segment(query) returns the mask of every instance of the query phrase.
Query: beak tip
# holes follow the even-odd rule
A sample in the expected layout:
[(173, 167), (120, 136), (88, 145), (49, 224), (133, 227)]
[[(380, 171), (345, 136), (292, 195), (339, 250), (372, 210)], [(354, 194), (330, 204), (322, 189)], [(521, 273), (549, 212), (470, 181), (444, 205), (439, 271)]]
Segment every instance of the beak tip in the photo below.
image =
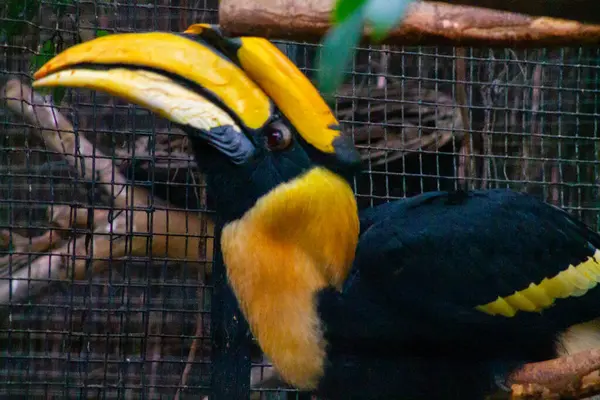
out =
[(51, 66), (47, 63), (38, 69), (33, 75), (34, 79), (40, 79), (46, 76), (48, 71), (49, 71)]

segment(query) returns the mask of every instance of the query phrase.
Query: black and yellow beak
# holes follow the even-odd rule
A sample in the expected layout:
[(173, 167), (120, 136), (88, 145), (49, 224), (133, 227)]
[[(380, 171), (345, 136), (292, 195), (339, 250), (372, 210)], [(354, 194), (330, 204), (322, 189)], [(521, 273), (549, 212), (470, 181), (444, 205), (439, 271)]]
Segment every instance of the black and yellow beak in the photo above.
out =
[(321, 153), (331, 156), (345, 164), (355, 164), (360, 160), (350, 138), (341, 134), (337, 120), (314, 86), (283, 53), (265, 39), (249, 37), (225, 39), (214, 26), (199, 24), (192, 26), (183, 34), (157, 32), (118, 34), (101, 37), (69, 48), (49, 61), (35, 73), (34, 87), (66, 86), (92, 89), (106, 92), (147, 108), (185, 128), (195, 128), (211, 144), (240, 163), (250, 156), (254, 147), (251, 132), (259, 130), (276, 118), (277, 110), (286, 117), (306, 143)]
[(105, 36), (70, 48), (53, 58), (35, 73), (33, 87), (46, 87), (61, 86), (85, 88), (106, 92), (147, 108), (181, 126), (190, 134), (196, 134), (229, 157), (235, 163), (240, 163), (252, 156), (254, 145), (244, 130), (251, 131), (261, 129), (272, 117), (274, 107), (267, 95), (238, 67), (211, 47), (181, 35), (165, 33), (142, 33)]

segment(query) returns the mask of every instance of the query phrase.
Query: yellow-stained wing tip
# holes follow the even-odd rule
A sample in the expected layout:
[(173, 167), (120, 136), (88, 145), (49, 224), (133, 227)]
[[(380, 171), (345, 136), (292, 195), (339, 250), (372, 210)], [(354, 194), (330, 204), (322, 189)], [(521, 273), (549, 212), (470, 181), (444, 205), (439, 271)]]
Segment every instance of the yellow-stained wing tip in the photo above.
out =
[(480, 311), (493, 315), (500, 315), (512, 317), (519, 311), (528, 312), (540, 312), (552, 306), (557, 299), (564, 299), (570, 297), (581, 297), (600, 282), (600, 251), (596, 250), (594, 256), (576, 265), (571, 265), (553, 277), (544, 279), (539, 283), (532, 283), (524, 289), (517, 291), (507, 297), (498, 297), (494, 301), (475, 307)]

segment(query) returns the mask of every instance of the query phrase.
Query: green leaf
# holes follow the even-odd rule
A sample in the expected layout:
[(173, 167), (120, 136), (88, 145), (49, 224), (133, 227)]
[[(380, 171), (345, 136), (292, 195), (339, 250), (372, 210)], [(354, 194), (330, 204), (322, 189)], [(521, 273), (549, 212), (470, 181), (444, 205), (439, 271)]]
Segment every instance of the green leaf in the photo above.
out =
[(359, 8), (349, 17), (343, 22), (331, 28), (325, 36), (322, 42), (321, 56), (318, 63), (317, 78), (318, 87), (325, 97), (332, 95), (342, 83), (344, 79), (344, 71), (349, 63), (362, 36), (363, 22), (363, 8)]
[(370, 24), (373, 30), (371, 35), (374, 40), (378, 41), (382, 39), (388, 34), (390, 30), (397, 26), (404, 16), (408, 7), (413, 0), (369, 0), (365, 8), (365, 18)]
[(368, 0), (337, 0), (333, 12), (333, 22), (338, 24), (344, 21), (366, 2)]
[(100, 37), (105, 36), (110, 34), (110, 32), (106, 30), (101, 29), (97, 29), (99, 30), (96, 30), (96, 37)]
[(55, 87), (52, 92), (52, 99), (54, 104), (59, 106), (66, 93), (66, 87)]

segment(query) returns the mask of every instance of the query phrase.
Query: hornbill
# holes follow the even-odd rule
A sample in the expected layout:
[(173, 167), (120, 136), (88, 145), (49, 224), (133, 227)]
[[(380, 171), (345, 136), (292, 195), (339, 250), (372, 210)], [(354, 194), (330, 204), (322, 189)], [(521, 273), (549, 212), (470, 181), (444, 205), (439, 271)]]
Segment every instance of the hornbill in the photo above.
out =
[(351, 138), (343, 134), (333, 113), (308, 79), (267, 40), (253, 37), (225, 38), (216, 27), (197, 23), (183, 33), (131, 33), (106, 36), (71, 47), (48, 62), (35, 75), (35, 87), (70, 86), (104, 91), (145, 107), (179, 125), (187, 132), (215, 203), (217, 223), (222, 227), (220, 244), (229, 283), (257, 341), (284, 380), (298, 388), (336, 399), (480, 399), (504, 385), (507, 374), (527, 362), (550, 359), (583, 346), (597, 345), (600, 290), (595, 288), (600, 278), (600, 236), (566, 212), (526, 194), (507, 190), (432, 192), (359, 211), (349, 180), (361, 164)]

